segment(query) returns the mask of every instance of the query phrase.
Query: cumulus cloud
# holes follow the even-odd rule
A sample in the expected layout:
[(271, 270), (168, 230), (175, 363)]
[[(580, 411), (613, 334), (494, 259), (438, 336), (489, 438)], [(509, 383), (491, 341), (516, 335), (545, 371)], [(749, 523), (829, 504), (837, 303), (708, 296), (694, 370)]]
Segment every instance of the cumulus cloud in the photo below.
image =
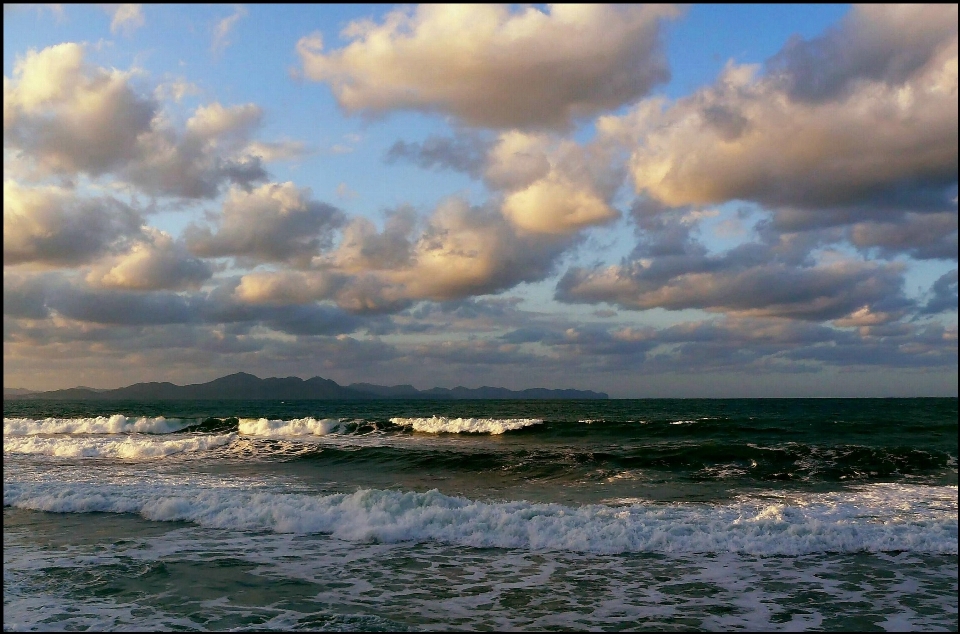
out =
[(205, 227), (194, 224), (185, 229), (184, 234), (187, 245), (194, 254), (204, 257), (233, 257), (259, 262), (305, 262), (318, 253), (320, 248), (332, 241), (332, 231), (344, 221), (344, 214), (332, 206), (313, 200), (309, 189), (296, 187), (292, 182), (281, 183), (268, 183), (250, 191), (235, 187), (228, 193), (216, 233)]
[(932, 286), (931, 291), (932, 296), (924, 307), (921, 313), (928, 314), (934, 314), (949, 311), (956, 311), (958, 307), (958, 270), (955, 269), (946, 273), (936, 280)]
[(576, 119), (619, 107), (647, 93), (653, 85), (666, 80), (670, 74), (659, 42), (660, 20), (677, 16), (678, 10), (670, 6), (552, 5), (545, 12), (533, 6), (515, 10), (503, 5), (420, 5), (414, 9), (391, 11), (380, 24), (369, 20), (351, 22), (340, 35), (352, 41), (343, 48), (324, 53), (321, 34), (301, 38), (297, 46), (306, 78), (329, 83), (340, 105), (349, 111), (376, 114), (402, 109), (451, 114), (468, 125), (492, 128), (566, 128)]
[(138, 135), (148, 130), (158, 107), (152, 99), (141, 97), (130, 85), (132, 73), (92, 67), (84, 62), (83, 45), (66, 43), (31, 52), (14, 63), (14, 80), (4, 79), (4, 144), (26, 153), (45, 170), (58, 173), (85, 172), (96, 177), (138, 157)]
[(86, 277), (87, 281), (94, 286), (141, 291), (167, 289), (179, 290), (198, 287), (213, 275), (213, 270), (209, 264), (192, 256), (181, 243), (175, 242), (169, 234), (153, 228), (145, 227), (142, 239), (134, 243), (128, 252), (99, 261)]
[(783, 84), (784, 90), (794, 99), (809, 101), (824, 101), (845, 96), (857, 89), (859, 84), (872, 81), (893, 85), (901, 85), (935, 56), (944, 45), (957, 36), (957, 6), (905, 5), (856, 5), (837, 27), (831, 28), (823, 35), (808, 41), (796, 37), (787, 43), (783, 50), (767, 62), (768, 73)]
[(134, 209), (112, 198), (80, 198), (71, 190), (55, 186), (25, 187), (11, 181), (4, 181), (4, 265), (32, 264), (46, 266), (75, 266), (87, 263), (102, 255), (123, 249), (132, 238), (140, 234), (143, 220)]
[(853, 225), (850, 231), (850, 242), (856, 246), (865, 249), (876, 248), (880, 254), (890, 257), (905, 253), (915, 259), (943, 259), (956, 261), (958, 256), (958, 214), (954, 211), (948, 212), (923, 214), (911, 213), (906, 214), (897, 222), (864, 222)]
[(639, 262), (593, 270), (572, 269), (558, 282), (557, 299), (570, 302), (610, 302), (626, 308), (643, 310), (660, 307), (671, 310), (694, 308), (758, 316), (781, 316), (802, 319), (820, 320), (841, 317), (865, 305), (896, 297), (901, 283), (902, 267), (894, 265), (875, 265), (852, 261), (805, 268), (797, 268), (774, 264), (715, 272), (690, 272), (677, 275), (664, 282), (647, 280), (653, 267)]
[[(370, 320), (350, 314), (334, 306), (313, 304), (299, 305), (253, 305), (236, 301), (233, 292), (237, 281), (228, 281), (209, 291), (179, 293), (165, 290), (131, 293), (129, 287), (81, 284), (77, 279), (59, 273), (33, 274), (21, 274), (4, 271), (4, 315), (35, 320), (49, 318), (98, 325), (134, 326), (187, 324), (192, 325), (242, 326), (248, 329), (259, 326), (290, 334), (336, 335), (351, 332), (363, 327)], [(233, 328), (233, 332), (242, 332), (243, 328)], [(44, 327), (55, 329), (56, 323)], [(133, 339), (128, 345), (137, 346)]]
[(501, 211), (517, 229), (525, 232), (558, 235), (575, 233), (586, 227), (607, 223), (620, 216), (610, 201), (620, 187), (624, 176), (614, 147), (600, 143), (582, 145), (551, 135), (513, 130), (499, 134), (493, 141), (470, 133), (461, 133), (453, 137), (430, 136), (421, 143), (398, 141), (387, 151), (386, 160), (392, 163), (403, 159), (424, 168), (445, 168), (463, 172), (484, 180), (488, 187), (501, 194)]
[(836, 255), (818, 260), (810, 256), (811, 243), (788, 235), (772, 235), (764, 242), (747, 243), (713, 256), (690, 234), (694, 226), (682, 212), (648, 214), (652, 208), (642, 204), (635, 207), (641, 238), (633, 254), (618, 266), (570, 269), (558, 283), (556, 295), (563, 302), (608, 302), (626, 308), (645, 310), (658, 307), (670, 310), (697, 308), (746, 316), (771, 316), (810, 320), (838, 319), (866, 306), (878, 311), (887, 311), (890, 318), (899, 317), (908, 303), (901, 294), (903, 264), (869, 262)]
[(443, 301), (497, 292), (522, 282), (542, 279), (552, 271), (555, 259), (571, 244), (570, 240), (519, 235), (494, 207), (471, 207), (464, 201), (454, 198), (442, 202), (419, 231), (413, 214), (407, 211), (394, 214), (380, 233), (369, 221), (357, 220), (348, 226), (337, 249), (313, 259), (312, 270), (253, 273), (244, 276), (237, 290), (237, 297), (249, 302), (302, 302), (317, 299), (335, 299), (342, 307), (355, 311), (396, 310), (419, 298)]
[(607, 223), (619, 217), (619, 212), (612, 207), (611, 200), (622, 183), (623, 173), (616, 162), (616, 154), (610, 147), (600, 143), (582, 145), (541, 134), (533, 134), (511, 131), (501, 135), (489, 151), (484, 176), (488, 186), (503, 191), (502, 213), (521, 231), (556, 235), (576, 233), (585, 227)]
[(227, 107), (216, 102), (198, 107), (181, 132), (172, 124), (154, 97), (141, 95), (133, 86), (134, 73), (94, 67), (85, 62), (83, 45), (68, 43), (30, 52), (14, 64), (14, 79), (4, 78), (4, 146), (16, 152), (42, 175), (56, 174), (66, 176), (85, 174), (96, 178), (110, 173), (152, 195), (168, 195), (189, 198), (210, 198), (216, 196), (224, 184), (231, 182), (248, 186), (267, 177), (260, 160), (264, 150), (251, 145), (251, 137), (262, 121), (262, 110), (253, 103)]
[(254, 129), (260, 125), (262, 118), (262, 109), (251, 103), (227, 108), (215, 102), (207, 106), (199, 106), (194, 114), (187, 122), (186, 127), (188, 132), (209, 143), (228, 143), (235, 140), (246, 140)]
[(147, 193), (171, 195), (187, 198), (214, 198), (225, 183), (234, 183), (247, 188), (268, 178), (260, 156), (250, 144), (250, 137), (262, 120), (262, 110), (254, 104), (244, 104), (228, 107), (215, 102), (197, 108), (186, 124), (185, 130), (181, 133), (161, 118), (156, 118), (150, 130), (139, 136), (139, 156), (120, 171), (121, 176)]
[(670, 206), (710, 204), (735, 199), (748, 200), (775, 207), (823, 209), (878, 203), (893, 197), (904, 210), (924, 211), (934, 198), (937, 212), (951, 209), (957, 180), (957, 17), (955, 4), (895, 9), (883, 6), (858, 7), (839, 29), (811, 42), (794, 41), (769, 63), (767, 74), (759, 74), (759, 67), (730, 65), (714, 85), (671, 103), (659, 99), (644, 101), (625, 117), (605, 117), (598, 125), (604, 133), (634, 146), (630, 166), (636, 189)]

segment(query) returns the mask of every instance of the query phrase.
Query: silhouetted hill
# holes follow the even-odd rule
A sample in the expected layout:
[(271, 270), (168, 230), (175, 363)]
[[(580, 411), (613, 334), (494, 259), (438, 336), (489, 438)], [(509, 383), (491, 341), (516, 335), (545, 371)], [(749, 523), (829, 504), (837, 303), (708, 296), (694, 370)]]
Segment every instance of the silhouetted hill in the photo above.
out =
[(609, 395), (588, 390), (534, 388), (517, 391), (504, 388), (483, 386), (479, 388), (468, 388), (460, 386), (452, 389), (444, 388), (433, 388), (426, 390), (419, 390), (408, 384), (392, 386), (383, 386), (365, 383), (354, 383), (348, 387), (384, 398), (464, 399), (607, 399)]
[(3, 394), (5, 397), (10, 396), (20, 396), (33, 393), (35, 391), (24, 388), (11, 388), (3, 387)]
[(326, 400), (402, 398), (449, 399), (607, 399), (607, 394), (590, 391), (535, 388), (519, 391), (484, 386), (474, 389), (462, 387), (419, 390), (410, 385), (384, 386), (365, 383), (357, 383), (344, 387), (331, 380), (316, 376), (307, 380), (295, 377), (261, 379), (248, 373), (239, 372), (205, 383), (179, 386), (169, 382), (146, 382), (110, 390), (99, 390), (83, 387), (41, 392), (11, 394), (5, 391), (4, 398), (16, 398), (70, 400), (297, 400), (320, 399)]

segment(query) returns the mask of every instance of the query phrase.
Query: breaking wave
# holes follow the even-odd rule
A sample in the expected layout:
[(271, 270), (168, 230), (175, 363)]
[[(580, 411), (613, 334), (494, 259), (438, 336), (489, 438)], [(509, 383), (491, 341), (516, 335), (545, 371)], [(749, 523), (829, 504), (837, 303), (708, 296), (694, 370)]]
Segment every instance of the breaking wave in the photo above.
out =
[(225, 488), (150, 484), (124, 485), (53, 482), (4, 482), (4, 506), (61, 513), (133, 513), (154, 521), (189, 521), (206, 528), (303, 534), (326, 533), (348, 541), (396, 543), (432, 541), (465, 546), (610, 553), (639, 552), (679, 553), (734, 552), (762, 555), (793, 555), (822, 552), (907, 551), (942, 554), (957, 554), (957, 487), (878, 484), (843, 492), (743, 499), (725, 505), (635, 503), (625, 506), (590, 505), (578, 507), (521, 501), (486, 502), (445, 495), (435, 490), (423, 493), (364, 489), (354, 493), (318, 496), (245, 491)]
[(181, 453), (202, 451), (229, 444), (238, 438), (236, 434), (191, 436), (174, 440), (164, 440), (140, 436), (131, 436), (121, 440), (100, 437), (78, 438), (74, 437), (44, 438), (33, 436), (5, 438), (3, 444), (3, 454), (29, 454), (71, 458), (112, 458), (133, 459), (160, 458)]
[(19, 418), (4, 418), (3, 436), (25, 436), (45, 434), (108, 434), (131, 433), (164, 434), (179, 431), (189, 426), (191, 422), (174, 418), (170, 419), (163, 417), (141, 417), (135, 418), (117, 414), (108, 417), (104, 416), (85, 418), (51, 418), (41, 419)]
[(390, 422), (398, 426), (412, 427), (414, 431), (430, 433), (477, 433), (500, 434), (543, 423), (543, 419), (529, 419), (523, 418), (501, 419), (473, 418), (452, 418), (433, 416), (429, 418), (389, 418)]
[(304, 418), (289, 420), (269, 420), (265, 418), (257, 419), (239, 419), (239, 433), (246, 435), (265, 437), (320, 436), (326, 435), (338, 429), (341, 423), (340, 419), (326, 419)]

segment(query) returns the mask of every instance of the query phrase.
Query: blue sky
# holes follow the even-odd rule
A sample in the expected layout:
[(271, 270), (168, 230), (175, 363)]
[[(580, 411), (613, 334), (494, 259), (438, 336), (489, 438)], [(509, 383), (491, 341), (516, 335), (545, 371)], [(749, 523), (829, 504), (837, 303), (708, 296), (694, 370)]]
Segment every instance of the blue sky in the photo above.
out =
[(856, 396), (957, 394), (957, 23), (955, 6), (881, 7), (766, 5), (621, 7), (338, 5), (331, 6), (7, 5), (4, 10), (4, 385), (10, 387), (119, 386), (142, 380), (205, 381), (238, 369), (264, 376), (323, 376), (343, 383), (590, 388), (619, 396)]

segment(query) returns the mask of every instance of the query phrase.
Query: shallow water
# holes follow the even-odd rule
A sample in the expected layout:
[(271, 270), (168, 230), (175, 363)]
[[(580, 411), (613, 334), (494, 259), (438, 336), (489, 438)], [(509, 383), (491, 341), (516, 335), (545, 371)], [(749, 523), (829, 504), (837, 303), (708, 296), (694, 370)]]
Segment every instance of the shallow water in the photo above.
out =
[(157, 629), (167, 630), (278, 629), (373, 630), (418, 629), (704, 629), (957, 630), (957, 399), (791, 400), (604, 401), (479, 401), (66, 403), (6, 401), (4, 417), (4, 630)]

